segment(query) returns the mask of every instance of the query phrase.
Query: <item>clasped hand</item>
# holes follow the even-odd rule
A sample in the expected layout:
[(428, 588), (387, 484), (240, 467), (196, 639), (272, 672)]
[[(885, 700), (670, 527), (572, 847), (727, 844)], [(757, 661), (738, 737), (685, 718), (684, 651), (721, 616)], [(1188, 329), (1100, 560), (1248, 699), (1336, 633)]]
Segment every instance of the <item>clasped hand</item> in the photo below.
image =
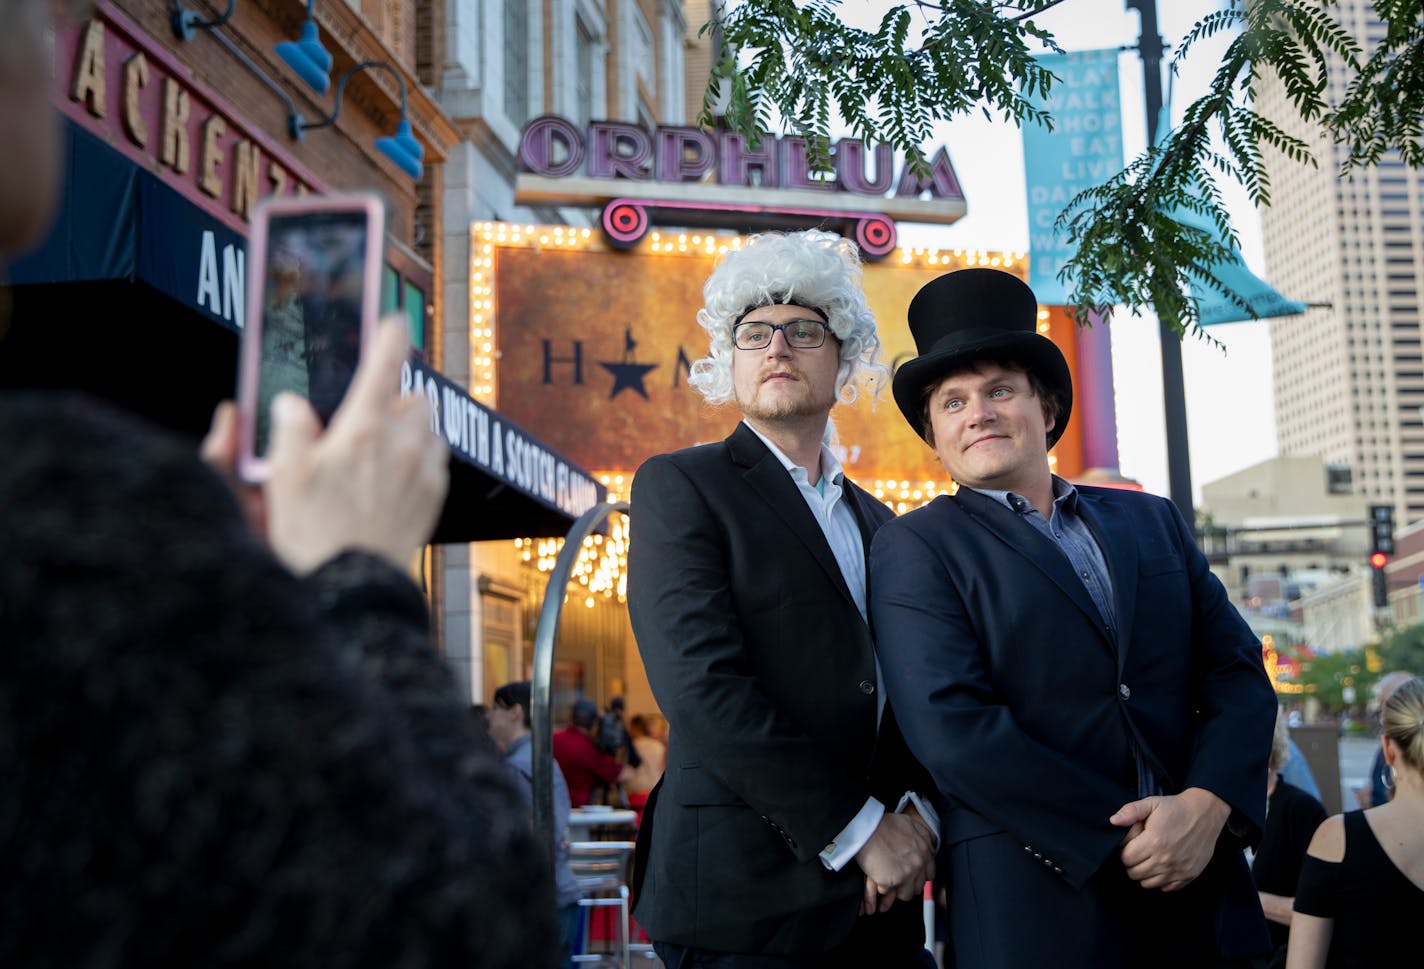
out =
[(860, 914), (870, 914), (887, 911), (896, 900), (911, 900), (921, 896), (924, 884), (934, 875), (934, 841), (927, 824), (916, 813), (886, 813), (870, 838), (855, 857), (866, 877)]
[(1185, 887), (1202, 872), (1213, 855), (1218, 837), (1230, 813), (1230, 807), (1216, 795), (1201, 788), (1189, 788), (1178, 795), (1149, 797), (1123, 805), (1109, 820), (1113, 825), (1128, 828), (1122, 842), (1121, 859), (1128, 875), (1144, 888), (1175, 891)]

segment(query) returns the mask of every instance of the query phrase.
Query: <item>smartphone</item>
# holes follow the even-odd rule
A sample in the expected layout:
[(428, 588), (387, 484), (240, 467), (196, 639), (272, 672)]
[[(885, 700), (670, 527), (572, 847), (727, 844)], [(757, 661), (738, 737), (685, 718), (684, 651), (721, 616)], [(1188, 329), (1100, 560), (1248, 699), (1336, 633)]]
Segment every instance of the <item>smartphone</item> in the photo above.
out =
[(371, 341), (377, 327), (384, 242), (385, 208), (379, 197), (368, 192), (340, 195), (268, 198), (254, 208), (247, 252), (246, 319), (242, 336), (238, 392), (240, 447), (237, 468), (242, 479), (257, 483), (265, 479), (271, 436), (270, 403), (279, 392), (293, 392), (309, 400), (325, 427), (344, 397), (364, 347)]

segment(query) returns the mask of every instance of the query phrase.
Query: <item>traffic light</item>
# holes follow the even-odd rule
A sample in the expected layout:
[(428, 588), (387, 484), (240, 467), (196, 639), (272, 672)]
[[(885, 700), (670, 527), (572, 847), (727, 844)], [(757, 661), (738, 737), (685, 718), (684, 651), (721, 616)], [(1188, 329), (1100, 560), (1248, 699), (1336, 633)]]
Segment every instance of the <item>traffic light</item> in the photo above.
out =
[(1370, 505), (1369, 514), (1371, 533), (1371, 552), (1392, 555), (1394, 551), (1394, 508), (1390, 505)]
[(1388, 590), (1385, 572), (1382, 562), (1386, 559), (1382, 554), (1376, 554), (1372, 559), (1372, 566), (1375, 559), (1381, 560), (1381, 564), (1375, 565), (1372, 571), (1373, 600), (1375, 608), (1385, 608), (1388, 604)]
[(1392, 505), (1370, 505), (1369, 510), (1371, 533), (1371, 551), (1369, 562), (1371, 566), (1373, 601), (1376, 608), (1385, 608), (1388, 604), (1388, 587), (1385, 569), (1391, 556), (1394, 552), (1394, 510)]

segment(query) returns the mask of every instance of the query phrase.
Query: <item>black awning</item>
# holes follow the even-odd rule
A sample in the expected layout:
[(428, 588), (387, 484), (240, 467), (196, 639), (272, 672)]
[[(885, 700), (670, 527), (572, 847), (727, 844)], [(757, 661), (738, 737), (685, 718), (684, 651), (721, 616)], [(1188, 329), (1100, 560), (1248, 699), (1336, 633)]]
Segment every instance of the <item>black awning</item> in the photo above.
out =
[[(11, 316), (0, 335), (0, 388), (47, 388), (84, 390), (197, 440), (203, 436), (216, 403), (234, 394), (244, 270), (242, 237), (90, 134), (71, 124), (67, 189), (58, 221), (42, 247), (9, 268)], [(413, 356), (403, 376), (403, 391), (424, 393), (436, 407), (436, 428), (451, 445), (451, 488), (434, 539), (439, 543), (563, 535), (581, 512), (607, 494), (594, 479)]]

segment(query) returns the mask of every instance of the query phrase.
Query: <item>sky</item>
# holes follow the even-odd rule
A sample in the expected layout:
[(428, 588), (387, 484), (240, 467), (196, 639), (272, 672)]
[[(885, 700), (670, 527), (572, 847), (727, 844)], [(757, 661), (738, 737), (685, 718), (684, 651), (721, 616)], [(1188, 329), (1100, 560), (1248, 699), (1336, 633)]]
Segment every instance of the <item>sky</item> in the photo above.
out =
[[(1199, 499), (1202, 485), (1274, 456), (1277, 452), (1269, 341), (1266, 322), (1246, 322), (1211, 328), (1211, 334), (1226, 350), (1189, 335), (1183, 345), (1191, 472), (1195, 496)], [(991, 122), (977, 115), (939, 126), (932, 143), (946, 145), (968, 202), (968, 215), (952, 226), (900, 225), (900, 245), (1018, 251), (1029, 250), (1020, 129), (1007, 122)], [(1167, 494), (1168, 483), (1157, 320), (1149, 315), (1139, 319), (1120, 309), (1111, 323), (1120, 469), (1154, 493)], [(1126, 10), (1124, 0), (1068, 0), (1037, 19), (1069, 51), (1135, 44), (1140, 32), (1137, 12)], [(1119, 62), (1125, 154), (1129, 159), (1143, 148), (1145, 112), (1140, 63), (1133, 52), (1124, 52)], [(1229, 39), (1221, 36), (1194, 48), (1175, 79), (1172, 106), (1174, 123), (1189, 102), (1204, 91)], [(1259, 216), (1239, 186), (1223, 184), (1247, 265), (1268, 280), (1262, 257)], [(1223, 0), (1158, 0), (1159, 33), (1173, 47), (1202, 16), (1224, 5)], [(882, 0), (846, 0), (843, 10), (849, 20), (874, 24), (888, 5)]]

